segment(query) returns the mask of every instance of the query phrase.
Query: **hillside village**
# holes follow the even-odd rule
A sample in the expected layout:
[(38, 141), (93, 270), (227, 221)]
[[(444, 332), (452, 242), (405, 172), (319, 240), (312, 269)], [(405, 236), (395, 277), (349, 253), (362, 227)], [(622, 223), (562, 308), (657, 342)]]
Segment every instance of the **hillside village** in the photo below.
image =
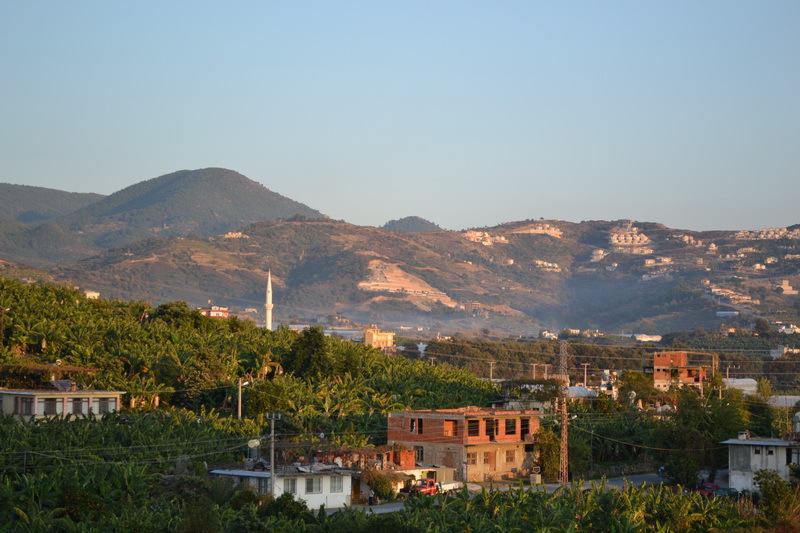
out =
[[(415, 216), (378, 229), (328, 219), (320, 212), (271, 192), (241, 175), (221, 168), (173, 173), (143, 182), (107, 197), (86, 196), (73, 212), (43, 213), (39, 219), (0, 227), (1, 268), (8, 272), (36, 268), (35, 278), (72, 283), (109, 298), (142, 299), (157, 302), (182, 300), (199, 307), (210, 300), (241, 316), (261, 307), (265, 275), (272, 271), (276, 300), (284, 313), (278, 321), (341, 314), (361, 323), (382, 322), (386, 327), (436, 329), (449, 333), (487, 328), (505, 335), (529, 336), (540, 329), (598, 329), (615, 333), (656, 335), (688, 328), (690, 323), (708, 330), (724, 326), (744, 327), (756, 317), (785, 322), (800, 322), (800, 313), (792, 289), (800, 283), (800, 228), (766, 228), (756, 231), (693, 231), (672, 229), (656, 223), (626, 220), (570, 222), (561, 220), (529, 220), (450, 232)], [(28, 204), (28, 211), (36, 211), (36, 192), (47, 206), (57, 191), (8, 188), (2, 190)], [(238, 210), (217, 210), (212, 199), (224, 195)], [(153, 192), (169, 186), (170, 198), (161, 198)], [(127, 205), (147, 206), (132, 213), (124, 212)], [(718, 313), (736, 311), (739, 318), (719, 317)], [(194, 198), (208, 198), (209, 205), (197, 206)], [(696, 292), (683, 300), (686, 287)], [(169, 216), (165, 217), (164, 204), (169, 201)], [(19, 205), (10, 214), (26, 212)]]

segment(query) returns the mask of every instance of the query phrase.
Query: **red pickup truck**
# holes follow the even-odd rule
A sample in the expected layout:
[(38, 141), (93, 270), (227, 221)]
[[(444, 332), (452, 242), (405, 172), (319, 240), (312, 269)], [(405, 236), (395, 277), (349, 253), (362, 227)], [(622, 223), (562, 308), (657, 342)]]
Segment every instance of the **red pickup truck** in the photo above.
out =
[(409, 489), (409, 493), (412, 495), (416, 495), (423, 494), (433, 495), (437, 494), (438, 490), (437, 484), (434, 479), (430, 478), (425, 478), (416, 481)]
[(417, 480), (413, 485), (409, 486), (409, 493), (412, 495), (426, 494), (431, 495), (442, 493), (446, 494), (460, 490), (462, 486), (462, 482), (445, 482), (437, 483), (435, 479), (431, 478), (425, 478)]

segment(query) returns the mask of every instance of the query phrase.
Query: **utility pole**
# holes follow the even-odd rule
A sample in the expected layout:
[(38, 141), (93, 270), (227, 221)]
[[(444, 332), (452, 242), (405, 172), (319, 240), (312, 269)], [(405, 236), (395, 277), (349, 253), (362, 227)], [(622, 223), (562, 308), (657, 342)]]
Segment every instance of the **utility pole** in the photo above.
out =
[(568, 421), (567, 398), (563, 397), (561, 400), (561, 432), (560, 455), (559, 478), (559, 483), (566, 486), (569, 482), (568, 467)]
[(494, 361), (490, 361), (489, 363), (490, 367), (490, 381), (494, 380), (493, 379), (493, 366), (495, 362)]
[(249, 385), (249, 382), (245, 381), (240, 377), (238, 380), (238, 394), (237, 419), (242, 419), (242, 387)]
[(532, 379), (536, 380), (536, 368), (537, 364), (533, 363), (532, 365), (531, 363), (532, 371)]
[[(728, 365), (726, 369), (725, 390), (730, 388), (729, 383), (729, 372), (731, 368), (738, 369), (740, 368), (740, 366)], [(722, 397), (722, 388), (720, 388), (719, 393), (719, 398), (721, 401)]]
[(544, 378), (545, 380), (548, 379), (548, 367), (551, 365), (547, 364), (544, 364)]
[(270, 412), (267, 416), (270, 421), (270, 477), (271, 493), (274, 500), (276, 492), (275, 463), (275, 431), (274, 433), (275, 420), (281, 420), (281, 413)]
[(589, 363), (581, 363), (581, 364), (584, 368), (584, 379), (583, 381), (584, 387), (588, 387), (587, 380), (587, 368), (589, 365)]
[(567, 379), (568, 381), (568, 347), (566, 341), (560, 342), (560, 349), (559, 372), (564, 382), (560, 388), (560, 394), (562, 402), (561, 409), (561, 440), (560, 457), (559, 482), (563, 485), (569, 484), (568, 467), (568, 414), (567, 410), (568, 396)]

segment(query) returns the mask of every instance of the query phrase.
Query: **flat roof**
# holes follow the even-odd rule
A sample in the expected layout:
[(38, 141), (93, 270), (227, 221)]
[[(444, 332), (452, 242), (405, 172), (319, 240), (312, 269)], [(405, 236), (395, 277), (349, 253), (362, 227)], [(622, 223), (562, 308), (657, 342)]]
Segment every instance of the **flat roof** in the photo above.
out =
[(30, 396), (79, 396), (116, 396), (125, 394), (125, 391), (102, 391), (78, 389), (74, 391), (68, 391), (45, 389), (0, 389), (0, 394)]
[(789, 441), (778, 438), (750, 438), (748, 439), (730, 439), (721, 442), (721, 444), (753, 446), (772, 446), (785, 447), (796, 446), (800, 447), (800, 441)]
[(483, 416), (504, 416), (523, 415), (527, 414), (534, 415), (539, 415), (539, 411), (501, 409), (470, 406), (461, 408), (445, 409), (423, 410), (410, 410), (391, 412), (389, 416), (398, 416), (422, 414), (443, 415)]
[[(284, 467), (276, 468), (276, 477), (303, 477), (323, 475), (337, 475), (341, 476), (346, 475), (352, 476), (353, 471), (346, 469), (336, 469), (312, 470), (311, 467), (305, 467), (309, 471), (302, 471), (295, 468), (284, 469)], [(220, 469), (208, 471), (212, 474), (259, 478), (270, 478), (271, 474), (269, 470)]]

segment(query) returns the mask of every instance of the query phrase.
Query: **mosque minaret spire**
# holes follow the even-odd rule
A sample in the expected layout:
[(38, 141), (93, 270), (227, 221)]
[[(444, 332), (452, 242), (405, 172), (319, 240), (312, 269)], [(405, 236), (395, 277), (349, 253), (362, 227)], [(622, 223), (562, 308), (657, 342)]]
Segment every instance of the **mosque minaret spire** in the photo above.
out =
[(265, 328), (270, 331), (273, 329), (272, 324), (272, 311), (274, 307), (272, 300), (272, 292), (271, 273), (271, 269), (268, 273), (268, 277), (266, 291), (266, 298), (265, 307), (266, 313)]

